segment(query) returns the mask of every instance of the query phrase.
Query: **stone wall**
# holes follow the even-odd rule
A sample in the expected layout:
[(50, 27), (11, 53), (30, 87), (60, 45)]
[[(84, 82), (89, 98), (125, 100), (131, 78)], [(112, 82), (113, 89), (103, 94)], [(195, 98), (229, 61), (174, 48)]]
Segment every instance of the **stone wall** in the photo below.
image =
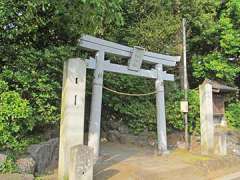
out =
[(240, 156), (240, 132), (235, 130), (236, 131), (231, 130), (233, 131), (228, 131), (227, 136), (228, 134), (227, 143), (227, 150), (229, 154), (233, 154), (239, 156)]
[[(144, 131), (136, 135), (134, 135), (126, 125), (121, 121), (116, 121), (110, 120), (108, 121), (103, 121), (101, 131), (101, 141), (106, 142), (106, 141), (119, 143), (126, 144), (130, 143), (131, 144), (142, 146), (149, 146), (156, 147), (157, 145), (157, 137), (156, 132), (149, 132), (148, 130), (144, 130)], [(175, 133), (167, 134), (169, 148), (173, 148), (178, 146), (180, 143), (178, 142), (183, 142), (184, 140), (184, 133), (182, 132), (173, 132)]]
[(32, 158), (33, 158), (36, 163), (36, 167), (35, 172), (40, 173), (44, 173), (48, 166), (49, 166), (57, 162), (58, 161), (59, 147), (59, 138), (55, 138), (53, 139), (48, 140), (50, 141), (43, 142), (39, 144), (36, 144), (29, 146), (27, 151)]
[[(33, 175), (38, 174), (40, 174), (45, 173), (52, 165), (52, 169), (57, 168), (58, 159), (59, 145), (59, 138), (54, 138), (44, 142), (43, 142), (39, 144), (34, 144), (29, 146), (26, 153), (17, 158), (16, 161), (17, 172), (18, 172), (24, 175), (16, 175), (18, 174), (15, 175), (21, 177), (24, 179), (34, 179)], [(0, 155), (0, 165), (4, 164), (7, 158), (7, 156), (5, 152), (1, 152)]]

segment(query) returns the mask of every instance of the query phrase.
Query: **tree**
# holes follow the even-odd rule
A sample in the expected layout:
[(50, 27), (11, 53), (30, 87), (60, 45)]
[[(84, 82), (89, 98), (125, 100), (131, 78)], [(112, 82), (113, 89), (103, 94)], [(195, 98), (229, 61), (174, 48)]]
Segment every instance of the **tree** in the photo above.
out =
[[(89, 1), (45, 0), (41, 1), (33, 0), (25, 0), (21, 1), (13, 0), (4, 0), (0, 2), (0, 16), (1, 20), (0, 25), (0, 61), (1, 65), (0, 70), (0, 80), (8, 84), (8, 89), (4, 90), (3, 94), (7, 94), (9, 91), (19, 95), (19, 102), (28, 102), (30, 110), (32, 114), (24, 117), (26, 122), (31, 122), (32, 125), (29, 131), (45, 129), (41, 127), (54, 126), (59, 125), (60, 115), (60, 110), (61, 88), (63, 61), (70, 57), (78, 56), (82, 54), (78, 49), (76, 44), (81, 35), (85, 33), (99, 36), (103, 36), (109, 32), (114, 27), (120, 26), (123, 22), (121, 14), (121, 0), (93, 0)], [(14, 129), (9, 129), (10, 133), (23, 138), (26, 134), (21, 131), (11, 132)], [(23, 122), (20, 129), (26, 126)], [(4, 125), (2, 120), (0, 126)], [(0, 130), (0, 134), (5, 131)], [(19, 137), (16, 141), (20, 141)], [(3, 113), (1, 108), (0, 112)]]

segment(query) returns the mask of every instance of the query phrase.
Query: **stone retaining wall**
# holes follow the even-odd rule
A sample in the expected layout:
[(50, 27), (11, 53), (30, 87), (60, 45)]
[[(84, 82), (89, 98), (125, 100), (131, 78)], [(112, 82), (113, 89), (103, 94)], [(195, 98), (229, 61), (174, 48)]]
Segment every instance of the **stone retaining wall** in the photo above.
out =
[[(103, 142), (107, 141), (111, 142), (115, 142), (124, 144), (128, 144), (128, 143), (141, 146), (149, 146), (156, 147), (157, 145), (157, 139), (156, 132), (150, 132), (146, 130), (136, 135), (135, 135), (131, 132), (127, 126), (120, 121), (119, 122), (113, 121), (109, 120), (111, 121), (103, 121), (101, 132), (101, 141)], [(169, 148), (176, 147), (178, 146), (179, 142), (184, 142), (184, 132), (173, 132), (175, 133), (167, 134)]]

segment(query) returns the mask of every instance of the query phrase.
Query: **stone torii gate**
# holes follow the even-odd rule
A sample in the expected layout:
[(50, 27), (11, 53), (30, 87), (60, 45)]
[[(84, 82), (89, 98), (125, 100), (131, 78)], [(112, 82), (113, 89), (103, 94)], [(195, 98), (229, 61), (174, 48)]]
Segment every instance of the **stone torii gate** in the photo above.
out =
[[(64, 69), (62, 107), (62, 116), (60, 132), (60, 145), (59, 164), (60, 172), (65, 170), (64, 177), (65, 177), (68, 166), (69, 160), (70, 147), (79, 144), (83, 144), (84, 126), (84, 115), (85, 93), (86, 72), (86, 68), (94, 69), (94, 78), (93, 82), (91, 106), (88, 140), (88, 146), (93, 148), (95, 159), (99, 156), (100, 129), (101, 119), (102, 94), (103, 84), (103, 79), (104, 71), (131, 75), (154, 79), (156, 80), (155, 84), (156, 90), (157, 127), (158, 147), (159, 152), (163, 154), (167, 152), (166, 117), (165, 116), (164, 83), (165, 80), (174, 81), (174, 75), (166, 73), (163, 69), (163, 65), (170, 66), (175, 66), (180, 59), (180, 56), (172, 56), (155, 53), (147, 51), (143, 48), (139, 47), (130, 47), (122, 45), (87, 35), (83, 35), (79, 41), (79, 46), (88, 51), (92, 51), (96, 53), (95, 58), (83, 60), (78, 59), (80, 58), (70, 59), (64, 63)], [(129, 59), (127, 66), (111, 63), (110, 60), (105, 60), (105, 54), (110, 54)], [(145, 69), (141, 68), (142, 62), (150, 64), (155, 67), (152, 69)]]
[[(156, 79), (156, 87), (157, 95), (156, 99), (157, 111), (157, 121), (158, 143), (158, 149), (163, 153), (167, 151), (166, 124), (165, 113), (164, 90), (164, 86), (163, 81), (166, 80), (174, 81), (174, 76), (163, 71), (163, 65), (175, 66), (176, 62), (180, 60), (179, 56), (176, 57), (172, 56), (164, 55), (146, 51), (142, 48), (138, 47), (131, 48), (126, 46), (111, 42), (90, 36), (86, 35), (80, 39), (79, 43), (80, 47), (84, 48), (91, 51), (95, 51), (96, 55), (95, 59), (86, 60), (87, 68), (93, 69), (95, 70), (94, 75), (91, 106), (90, 121), (89, 133), (88, 138), (88, 146), (93, 147), (95, 156), (99, 155), (100, 130), (102, 97), (103, 81), (103, 77), (104, 71), (106, 71), (132, 75)], [(128, 66), (113, 64), (109, 61), (105, 61), (105, 54), (108, 53), (127, 58), (130, 58)], [(155, 65), (155, 69), (149, 70), (141, 69), (142, 61)]]

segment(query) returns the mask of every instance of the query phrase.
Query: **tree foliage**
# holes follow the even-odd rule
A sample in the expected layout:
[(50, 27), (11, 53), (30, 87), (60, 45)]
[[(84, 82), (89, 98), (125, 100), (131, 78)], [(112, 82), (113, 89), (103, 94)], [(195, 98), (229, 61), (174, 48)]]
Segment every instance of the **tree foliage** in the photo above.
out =
[[(238, 77), (239, 71), (238, 59), (239, 61), (239, 39), (240, 41), (239, 32), (239, 21), (235, 18), (239, 16), (239, 2), (234, 0), (230, 0), (228, 1), (224, 1), (220, 4), (216, 2), (214, 8), (210, 10), (212, 11), (211, 16), (207, 16), (208, 19), (203, 19), (201, 23), (200, 35), (194, 35), (189, 42), (193, 45), (192, 50), (195, 51), (190, 53), (193, 55), (192, 61), (193, 67), (193, 76), (198, 80), (202, 80), (203, 78), (210, 77), (213, 79), (217, 79), (225, 81), (225, 82), (234, 85), (234, 80)], [(199, 17), (205, 17), (203, 14)], [(198, 48), (198, 51), (196, 48), (196, 51), (194, 47)]]
[[(178, 130), (183, 131), (185, 126), (184, 127), (183, 114), (180, 110), (180, 101), (184, 99), (184, 92), (180, 90), (176, 89), (172, 89), (167, 93), (166, 104), (166, 114), (167, 122), (169, 130)], [(200, 132), (200, 113), (199, 98), (199, 94), (197, 90), (190, 90), (188, 93), (189, 108), (188, 119), (189, 127), (189, 131), (192, 135), (192, 133), (197, 134)]]
[[(46, 0), (40, 1), (34, 0), (28, 1), (4, 0), (0, 2), (0, 64), (1, 62), (0, 73), (1, 97), (1, 107), (0, 112), (2, 115), (0, 124), (1, 128), (1, 149), (13, 149), (20, 146), (21, 141), (29, 132), (38, 130), (50, 125), (58, 126), (60, 118), (60, 104), (62, 76), (63, 61), (71, 57), (75, 57), (81, 55), (77, 48), (76, 43), (81, 35), (84, 33), (101, 36), (111, 31), (113, 27), (117, 27), (123, 24), (123, 20), (121, 14), (121, 0), (112, 0), (70, 1), (64, 0), (52, 1)], [(6, 124), (11, 119), (17, 124)], [(14, 103), (7, 104), (15, 98)], [(16, 106), (21, 109), (13, 109)], [(31, 112), (31, 116), (26, 112)]]
[[(2, 99), (0, 113), (5, 114), (1, 118), (0, 127), (6, 126), (5, 122), (16, 117), (16, 127), (7, 127), (10, 133), (8, 139), (15, 135), (19, 137), (7, 146), (8, 140), (0, 141), (4, 147), (14, 148), (16, 143), (27, 133), (49, 125), (59, 125), (62, 72), (63, 61), (70, 57), (86, 56), (76, 45), (80, 36), (85, 33), (131, 46), (140, 45), (151, 51), (175, 55), (181, 55), (182, 48), (181, 21), (183, 17), (187, 19), (187, 47), (189, 80), (190, 88), (196, 88), (204, 78), (217, 79), (232, 85), (240, 87), (239, 75), (240, 39), (240, 0), (217, 1), (213, 0), (175, 0), (171, 1), (165, 0), (66, 0), (44, 0), (40, 1), (34, 0), (2, 0), (0, 4), (0, 87), (0, 95)], [(147, 128), (151, 130), (156, 129), (155, 104), (155, 96), (138, 98), (132, 97), (117, 96), (104, 91), (103, 104), (108, 115), (105, 119), (114, 116), (122, 120), (131, 127), (134, 132), (139, 132)], [(106, 73), (104, 82), (106, 86), (122, 91), (132, 93), (142, 93), (154, 91), (154, 81), (136, 77)], [(166, 92), (171, 94), (166, 96), (167, 103), (167, 120), (169, 129), (179, 130), (183, 128), (182, 116), (179, 110), (179, 102), (182, 97), (182, 93), (178, 91), (170, 91), (166, 84)], [(192, 105), (192, 110), (189, 115), (194, 132), (198, 125), (197, 94), (191, 91), (189, 95)], [(169, 72), (175, 73), (178, 77), (179, 68), (165, 68)], [(109, 56), (115, 63), (127, 63), (123, 60)], [(15, 97), (16, 101), (6, 105), (9, 99)], [(21, 109), (11, 111), (16, 106)], [(143, 65), (148, 68), (152, 68), (152, 65)], [(91, 95), (89, 86), (87, 96)], [(176, 110), (175, 115), (169, 113)], [(91, 80), (90, 73), (87, 80)], [(4, 112), (10, 112), (9, 116)]]
[(21, 142), (24, 135), (32, 129), (34, 125), (34, 120), (33, 122), (31, 118), (30, 120), (31, 114), (31, 109), (27, 100), (23, 100), (17, 92), (11, 91), (7, 91), (9, 92), (4, 92), (0, 94), (0, 143), (1, 149), (5, 149), (18, 150), (21, 148)]
[(211, 54), (199, 56), (194, 56), (192, 59), (193, 63), (192, 65), (194, 69), (193, 75), (197, 78), (201, 78), (203, 81), (203, 78), (216, 79), (220, 79), (231, 84), (234, 84), (234, 81), (240, 71), (240, 67), (237, 66), (231, 62), (230, 62), (225, 58), (223, 57), (221, 53), (217, 52), (212, 52)]
[(238, 102), (233, 102), (229, 104), (226, 111), (226, 118), (229, 126), (231, 127), (240, 129), (240, 103)]

